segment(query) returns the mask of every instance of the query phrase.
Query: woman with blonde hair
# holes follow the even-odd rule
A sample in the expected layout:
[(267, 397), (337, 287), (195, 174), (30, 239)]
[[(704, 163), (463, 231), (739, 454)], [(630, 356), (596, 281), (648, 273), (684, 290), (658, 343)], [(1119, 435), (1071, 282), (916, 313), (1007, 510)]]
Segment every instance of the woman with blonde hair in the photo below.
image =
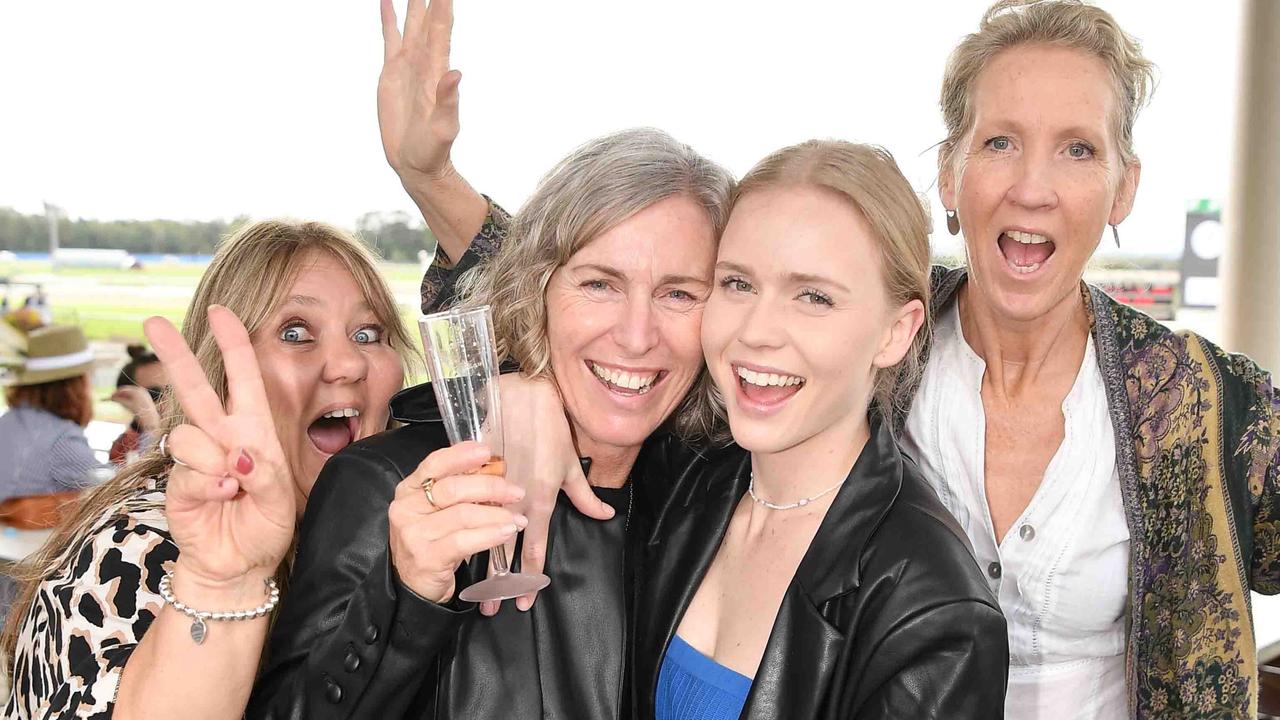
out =
[(1249, 592), (1280, 593), (1280, 403), (1267, 373), (1243, 356), (1229, 355), (1194, 333), (1172, 331), (1081, 281), (1086, 263), (1102, 240), (1121, 242), (1120, 226), (1133, 208), (1142, 167), (1133, 147), (1133, 125), (1151, 90), (1153, 69), (1136, 42), (1101, 8), (1070, 0), (995, 3), (952, 54), (944, 76), (940, 103), (948, 134), (939, 150), (939, 187), (950, 233), (963, 235), (968, 267), (934, 273), (937, 331), (930, 360), (905, 426), (906, 446), (968, 535), (1008, 620), (1011, 661), (1006, 715), (1012, 718), (1255, 717), (1258, 689)]
[(401, 385), (411, 347), (392, 298), (367, 249), (353, 238), (324, 224), (268, 221), (249, 224), (221, 244), (200, 282), (179, 334), (167, 321), (152, 317), (144, 327), (172, 382), (172, 396), (163, 400), (162, 443), (88, 495), (47, 545), (20, 570), (24, 584), (4, 636), (3, 651), (12, 660), (12, 694), (5, 712), (9, 718), (86, 717), (241, 718), (258, 663), (270, 616), (283, 589), (296, 522), (324, 461), (344, 446), (386, 429), (388, 400)]
[(702, 320), (702, 345), (711, 375), (724, 400), (735, 445), (682, 463), (679, 449), (645, 466), (645, 483), (667, 483), (651, 534), (638, 552), (645, 571), (636, 581), (631, 669), (634, 717), (667, 720), (750, 717), (825, 718), (992, 718), (1002, 711), (1008, 657), (1000, 609), (977, 568), (964, 534), (894, 438), (890, 418), (903, 402), (896, 389), (918, 377), (928, 339), (929, 218), (887, 151), (840, 141), (810, 141), (770, 154), (741, 180), (718, 252), (714, 288)]

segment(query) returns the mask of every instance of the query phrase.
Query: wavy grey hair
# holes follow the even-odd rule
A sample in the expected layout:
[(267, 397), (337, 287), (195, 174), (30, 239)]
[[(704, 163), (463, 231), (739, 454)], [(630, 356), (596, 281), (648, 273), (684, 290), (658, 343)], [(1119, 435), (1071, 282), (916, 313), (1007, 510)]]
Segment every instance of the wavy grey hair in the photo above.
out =
[[(459, 283), (460, 306), (491, 305), (499, 356), (517, 361), (527, 376), (552, 378), (547, 323), (546, 291), (553, 273), (590, 242), (649, 206), (672, 196), (684, 195), (695, 201), (706, 213), (718, 239), (725, 225), (734, 182), (731, 173), (658, 129), (642, 128), (625, 130), (590, 141), (573, 151), (547, 174), (513, 220), (509, 238), (489, 261), (461, 277)], [(668, 424), (685, 438), (714, 437), (724, 410), (705, 368)]]

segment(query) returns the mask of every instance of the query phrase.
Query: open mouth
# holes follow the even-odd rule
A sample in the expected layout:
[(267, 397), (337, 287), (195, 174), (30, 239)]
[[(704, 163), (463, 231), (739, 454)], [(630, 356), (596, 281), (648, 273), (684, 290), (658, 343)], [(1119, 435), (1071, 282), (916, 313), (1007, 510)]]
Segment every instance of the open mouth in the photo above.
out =
[(646, 394), (663, 381), (669, 373), (665, 370), (651, 371), (629, 371), (619, 368), (602, 365), (588, 360), (586, 364), (598, 380), (610, 391), (620, 395), (629, 396), (636, 396)]
[(738, 379), (738, 384), (741, 392), (746, 399), (759, 406), (768, 407), (781, 405), (799, 392), (806, 382), (804, 378), (792, 375), (769, 372), (762, 372), (735, 365), (734, 369)]
[(315, 448), (325, 455), (333, 455), (352, 443), (357, 438), (359, 426), (359, 410), (352, 408), (340, 408), (326, 412), (310, 424), (307, 429), (307, 434)]
[(1015, 230), (1009, 230), (999, 235), (998, 244), (1001, 252), (1010, 268), (1017, 274), (1030, 274), (1041, 268), (1055, 252), (1056, 247), (1053, 241), (1043, 235)]

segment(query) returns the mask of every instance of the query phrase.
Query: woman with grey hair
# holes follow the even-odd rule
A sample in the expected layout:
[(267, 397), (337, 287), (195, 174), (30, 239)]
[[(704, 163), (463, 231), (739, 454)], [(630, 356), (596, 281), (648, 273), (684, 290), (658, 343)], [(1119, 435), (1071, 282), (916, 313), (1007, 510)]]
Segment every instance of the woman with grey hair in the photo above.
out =
[[(1280, 593), (1280, 402), (1268, 373), (1246, 358), (1228, 354), (1194, 333), (1176, 333), (1082, 282), (1083, 268), (1105, 234), (1120, 242), (1119, 226), (1132, 210), (1142, 167), (1132, 147), (1133, 124), (1151, 89), (1152, 64), (1106, 11), (1076, 0), (1007, 0), (994, 4), (950, 56), (940, 98), (948, 135), (940, 147), (939, 184), (950, 233), (965, 237), (967, 268), (935, 268), (932, 305), (937, 330), (922, 382), (909, 409), (894, 418), (908, 449), (968, 536), (1008, 621), (1011, 660), (1007, 718), (1255, 717), (1258, 689), (1249, 592)], [(434, 154), (389, 155), (450, 253), (460, 255), (486, 211), (448, 164), (448, 141), (439, 141)], [(455, 109), (446, 95), (436, 114), (443, 120)], [(490, 220), (486, 240), (503, 237)]]
[(582, 145), (551, 171), (513, 221), (510, 241), (461, 286), (464, 304), (491, 304), (499, 355), (514, 359), (529, 376), (555, 378), (580, 456), (592, 458), (586, 477), (613, 514), (604, 523), (584, 516), (563, 500), (551, 511), (546, 570), (556, 579), (532, 613), (508, 612), (479, 623), (454, 591), (482, 577), (488, 562), (461, 563), (492, 546), (512, 539), (528, 520), (504, 505), (520, 500), (523, 490), (499, 477), (475, 473), (492, 455), (474, 442), (448, 447), (429, 384), (403, 391), (392, 403), (393, 416), (406, 424), (334, 456), (317, 482), (303, 520), (291, 591), (271, 637), (267, 663), (250, 702), (249, 717), (368, 717), (477, 718), (616, 717), (621, 710), (628, 579), (634, 570), (625, 539), (639, 528), (642, 494), (629, 479), (642, 443), (662, 425), (693, 436), (711, 426), (711, 410), (698, 331), (733, 179), (726, 171), (660, 131), (641, 129), (617, 133)]

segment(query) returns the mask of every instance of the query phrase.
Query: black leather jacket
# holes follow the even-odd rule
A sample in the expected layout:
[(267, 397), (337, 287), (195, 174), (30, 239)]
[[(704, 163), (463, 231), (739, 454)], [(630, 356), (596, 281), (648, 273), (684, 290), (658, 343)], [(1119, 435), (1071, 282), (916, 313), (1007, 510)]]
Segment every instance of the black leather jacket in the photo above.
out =
[[(595, 489), (618, 513), (605, 523), (584, 517), (561, 495), (549, 533), (546, 572), (554, 580), (527, 614), (506, 603), (496, 618), (480, 618), (470, 603), (439, 605), (422, 599), (400, 584), (389, 561), (387, 511), (397, 484), (431, 452), (448, 444), (428, 385), (405, 390), (393, 400), (393, 415), (408, 425), (362, 441), (340, 452), (327, 463), (311, 493), (300, 532), (298, 553), (291, 584), (270, 637), (267, 662), (253, 692), (246, 717), (305, 719), (369, 718), (478, 719), (563, 718), (567, 720), (617, 718), (621, 714), (626, 603), (625, 538), (631, 507), (630, 489)], [(487, 556), (459, 570), (458, 588), (482, 578)]]
[[(1009, 664), (1005, 621), (962, 532), (908, 458), (900, 453), (887, 424), (873, 419), (871, 437), (830, 508), (786, 592), (741, 718), (757, 719), (944, 718), (951, 720), (1000, 720)], [(721, 543), (733, 511), (748, 490), (750, 455), (736, 446), (674, 467), (649, 458), (637, 487), (667, 487), (668, 496), (645, 548), (637, 551), (638, 568), (631, 667), (634, 718), (653, 718), (658, 675), (666, 648)]]

